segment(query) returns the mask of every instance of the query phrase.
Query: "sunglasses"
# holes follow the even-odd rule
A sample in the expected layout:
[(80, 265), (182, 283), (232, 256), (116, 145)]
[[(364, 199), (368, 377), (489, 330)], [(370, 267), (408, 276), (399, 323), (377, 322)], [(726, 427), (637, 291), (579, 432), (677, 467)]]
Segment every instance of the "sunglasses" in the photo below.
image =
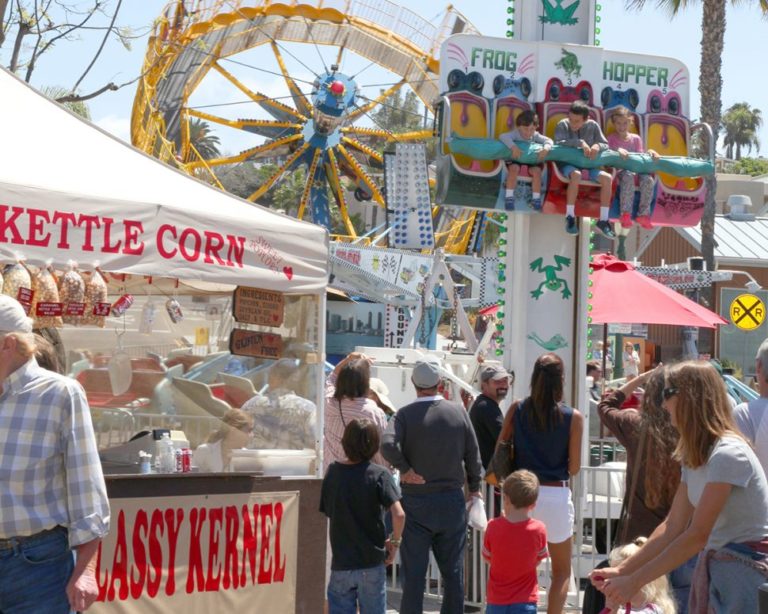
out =
[(671, 386), (663, 389), (662, 396), (664, 400), (668, 400), (674, 396), (678, 394), (679, 391), (677, 387)]

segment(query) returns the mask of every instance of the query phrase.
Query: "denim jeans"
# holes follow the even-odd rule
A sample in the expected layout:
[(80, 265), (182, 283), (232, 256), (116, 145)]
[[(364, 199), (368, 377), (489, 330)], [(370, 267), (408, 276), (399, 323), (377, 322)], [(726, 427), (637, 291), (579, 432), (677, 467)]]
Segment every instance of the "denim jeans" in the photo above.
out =
[(710, 611), (716, 614), (749, 613), (758, 612), (758, 589), (766, 581), (761, 572), (738, 561), (729, 561), (711, 560), (709, 564), (710, 583), (709, 588), (709, 601)]
[(537, 604), (533, 603), (515, 603), (517, 604), (497, 605), (490, 604), (486, 605), (485, 614), (536, 614), (537, 610)]
[(45, 612), (47, 614), (69, 614), (70, 608), (65, 589), (74, 567), (73, 554), (69, 547), (66, 529), (61, 528), (13, 546), (0, 549), (0, 613), (5, 614), (32, 614)]
[(698, 560), (698, 554), (695, 555), (685, 563), (676, 568), (669, 573), (669, 581), (676, 601), (678, 605), (678, 614), (687, 614), (688, 610), (688, 601), (693, 574)]
[(376, 567), (352, 570), (332, 571), (327, 593), (329, 606), (329, 614), (356, 614), (358, 606), (360, 614), (386, 614), (386, 568), (383, 564)]
[(421, 614), (423, 610), (423, 601), (430, 549), (432, 550), (442, 577), (444, 590), (440, 614), (462, 614), (464, 610), (464, 552), (466, 544), (467, 526), (465, 499), (462, 489), (426, 494), (403, 494), (402, 504), (407, 518), (400, 550), (403, 582), (403, 590), (400, 614)]

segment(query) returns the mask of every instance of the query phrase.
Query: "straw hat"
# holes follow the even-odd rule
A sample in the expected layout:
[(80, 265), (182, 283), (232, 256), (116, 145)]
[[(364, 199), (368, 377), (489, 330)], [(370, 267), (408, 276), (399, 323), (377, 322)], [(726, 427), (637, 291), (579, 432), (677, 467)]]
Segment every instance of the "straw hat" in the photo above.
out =
[(388, 388), (384, 382), (380, 378), (370, 377), (369, 387), (370, 391), (374, 392), (379, 399), (379, 403), (387, 408), (388, 412), (394, 414), (396, 409), (388, 396), (389, 392)]

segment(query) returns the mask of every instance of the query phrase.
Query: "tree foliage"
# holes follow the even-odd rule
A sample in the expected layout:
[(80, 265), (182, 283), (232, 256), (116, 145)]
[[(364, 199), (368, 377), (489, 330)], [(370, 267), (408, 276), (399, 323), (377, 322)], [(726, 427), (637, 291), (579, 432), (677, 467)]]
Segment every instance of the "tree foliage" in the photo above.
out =
[[(414, 91), (408, 89), (404, 94), (400, 90), (383, 101), (375, 110), (370, 113), (370, 118), (377, 127), (393, 133), (409, 132), (421, 129), (423, 124), (423, 115), (418, 97)], [(380, 92), (384, 92), (383, 88)]]
[(85, 33), (98, 32), (101, 36), (100, 45), (92, 52), (81, 56), (81, 67), (77, 68), (80, 76), (68, 87), (62, 87), (56, 101), (61, 102), (82, 102), (108, 91), (114, 91), (127, 84), (118, 85), (112, 82), (103, 85), (88, 93), (79, 93), (79, 87), (99, 58), (107, 42), (111, 39), (119, 41), (126, 49), (130, 50), (131, 41), (143, 34), (135, 34), (130, 28), (117, 26), (117, 20), (123, 0), (0, 0), (0, 62), (10, 70), (29, 82), (41, 61), (54, 56), (52, 52), (64, 43), (79, 43)]
[(768, 159), (764, 158), (754, 158), (744, 157), (726, 167), (727, 172), (736, 174), (740, 174), (752, 176), (768, 175)]
[[(197, 154), (205, 160), (218, 157), (220, 153), (219, 147), (220, 143), (220, 138), (211, 132), (210, 124), (198, 118), (193, 118), (189, 123), (189, 141), (191, 146), (196, 150)], [(191, 154), (192, 158), (197, 157)]]
[(746, 148), (749, 154), (754, 146), (759, 153), (760, 145), (758, 133), (763, 123), (760, 109), (752, 108), (746, 101), (732, 105), (723, 115), (722, 124), (725, 132), (724, 143), (726, 150), (726, 157), (731, 159), (740, 160), (742, 148)]
[[(86, 102), (81, 101), (60, 103), (65, 107), (71, 111), (87, 120), (91, 119), (90, 110)], [(69, 94), (69, 92), (66, 88), (59, 86), (46, 86), (41, 89), (41, 93), (52, 100), (57, 101), (61, 98)]]

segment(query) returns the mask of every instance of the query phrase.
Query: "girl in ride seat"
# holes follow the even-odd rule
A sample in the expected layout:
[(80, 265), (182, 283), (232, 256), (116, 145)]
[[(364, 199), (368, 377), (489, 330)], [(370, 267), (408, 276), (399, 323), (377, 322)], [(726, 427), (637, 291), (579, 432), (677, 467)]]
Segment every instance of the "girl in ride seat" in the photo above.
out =
[[(650, 217), (650, 208), (653, 195), (654, 177), (648, 174), (637, 174), (629, 170), (619, 169), (618, 175), (620, 194), (620, 222), (623, 228), (630, 228), (633, 224), (631, 215), (634, 201), (635, 185), (635, 177), (638, 176), (640, 197), (636, 221), (642, 227), (648, 229), (652, 228)], [(610, 119), (616, 131), (607, 137), (609, 147), (619, 153), (622, 158), (626, 159), (629, 153), (644, 153), (644, 147), (642, 139), (639, 135), (629, 131), (633, 123), (633, 118), (626, 107), (621, 106), (613, 111)], [(658, 160), (659, 154), (650, 148), (647, 152), (654, 160)]]

